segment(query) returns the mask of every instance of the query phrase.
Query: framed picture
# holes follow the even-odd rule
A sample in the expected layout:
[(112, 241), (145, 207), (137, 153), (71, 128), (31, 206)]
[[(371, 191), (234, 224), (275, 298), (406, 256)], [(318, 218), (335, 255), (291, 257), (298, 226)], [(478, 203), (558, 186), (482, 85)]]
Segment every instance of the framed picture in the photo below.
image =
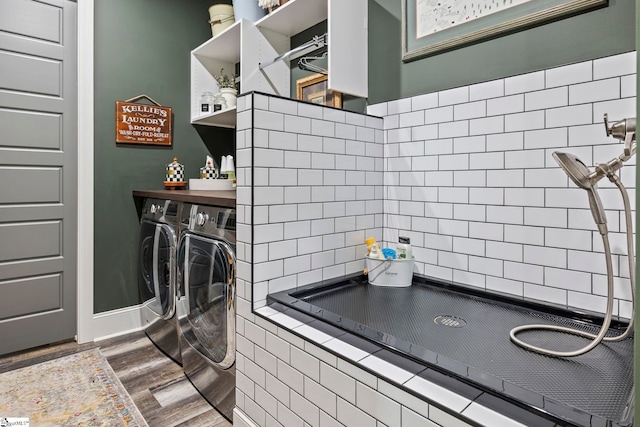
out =
[(454, 1), (432, 0), (402, 0), (402, 41), (403, 61), (407, 62), (448, 50), (538, 25), (593, 8), (606, 6), (609, 0), (458, 0)]
[(307, 77), (297, 80), (296, 84), (297, 90), (297, 99), (307, 102), (328, 106), (339, 108), (342, 108), (342, 97), (340, 92), (328, 90), (328, 76), (321, 74), (314, 74)]

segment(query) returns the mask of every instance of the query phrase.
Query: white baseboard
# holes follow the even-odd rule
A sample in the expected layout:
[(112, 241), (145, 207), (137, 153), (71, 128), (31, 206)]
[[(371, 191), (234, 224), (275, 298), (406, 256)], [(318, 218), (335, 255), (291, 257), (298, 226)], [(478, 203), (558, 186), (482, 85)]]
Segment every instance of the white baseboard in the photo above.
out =
[(259, 427), (245, 414), (236, 406), (233, 411), (233, 423), (234, 427)]
[(96, 314), (93, 317), (93, 340), (97, 341), (141, 330), (143, 327), (141, 313), (141, 306), (137, 305)]

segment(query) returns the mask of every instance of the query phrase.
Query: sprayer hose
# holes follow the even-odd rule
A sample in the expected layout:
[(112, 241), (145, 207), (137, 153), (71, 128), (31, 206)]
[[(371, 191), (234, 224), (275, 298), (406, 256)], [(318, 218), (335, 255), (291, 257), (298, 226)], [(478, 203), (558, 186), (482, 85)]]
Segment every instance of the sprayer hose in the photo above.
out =
[[(613, 342), (624, 340), (633, 332), (635, 304), (635, 260), (633, 244), (633, 234), (631, 218), (631, 210), (627, 191), (616, 175), (612, 173), (608, 174), (609, 180), (617, 186), (621, 193), (624, 205), (627, 241), (627, 254), (631, 288), (632, 308), (629, 323), (624, 333), (613, 337), (605, 337), (610, 325), (613, 311), (613, 272), (610, 245), (607, 232), (602, 234), (606, 260), (607, 276), (607, 303), (605, 317), (599, 333), (595, 335), (581, 330), (553, 325), (537, 324), (525, 325), (511, 329), (510, 336), (512, 342), (526, 349), (550, 356), (563, 357), (571, 357), (581, 355), (591, 350), (602, 341)], [(519, 339), (516, 335), (520, 332), (531, 330), (548, 330), (567, 333), (593, 339), (591, 343), (580, 349), (566, 352), (554, 351), (529, 344)]]

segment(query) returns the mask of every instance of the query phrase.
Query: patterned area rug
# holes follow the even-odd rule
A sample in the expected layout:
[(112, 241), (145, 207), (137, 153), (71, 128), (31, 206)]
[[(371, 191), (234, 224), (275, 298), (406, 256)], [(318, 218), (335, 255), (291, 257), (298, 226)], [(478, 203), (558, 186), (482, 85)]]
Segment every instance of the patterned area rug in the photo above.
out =
[(0, 374), (0, 418), (29, 418), (29, 427), (52, 426), (117, 426), (146, 427), (147, 424), (107, 361), (98, 348)]

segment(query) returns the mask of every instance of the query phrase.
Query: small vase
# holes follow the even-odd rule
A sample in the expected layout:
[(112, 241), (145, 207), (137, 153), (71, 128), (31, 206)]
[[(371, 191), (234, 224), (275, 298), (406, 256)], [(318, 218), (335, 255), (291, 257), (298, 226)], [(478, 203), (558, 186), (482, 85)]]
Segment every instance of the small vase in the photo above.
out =
[(222, 97), (226, 100), (226, 104), (227, 108), (237, 107), (236, 106), (237, 90), (234, 88), (220, 88), (220, 93)]

